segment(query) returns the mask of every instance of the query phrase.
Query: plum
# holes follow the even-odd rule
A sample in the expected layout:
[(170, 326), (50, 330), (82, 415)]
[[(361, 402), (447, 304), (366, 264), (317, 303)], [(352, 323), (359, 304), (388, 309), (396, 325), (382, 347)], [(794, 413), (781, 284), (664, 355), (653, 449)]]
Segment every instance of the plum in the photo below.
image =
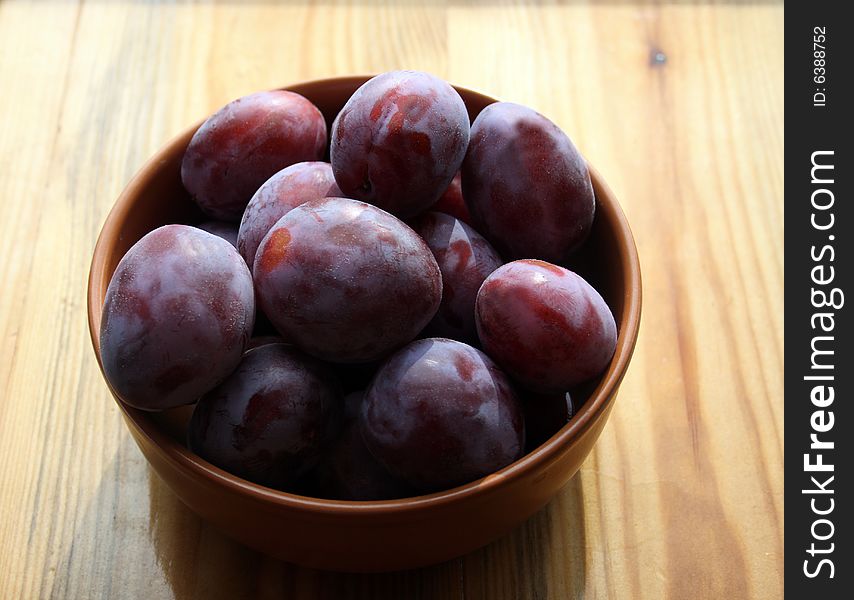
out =
[(315, 161), (294, 164), (275, 174), (258, 189), (247, 205), (240, 224), (237, 247), (251, 269), (253, 265), (258, 246), (271, 227), (283, 216), (292, 209), (307, 201), (323, 197), (343, 195), (335, 182), (330, 163)]
[(588, 236), (594, 217), (595, 201), (587, 163), (564, 132), (545, 117), (529, 108), (511, 103), (502, 102), (489, 105), (478, 116), (472, 125), (470, 145), (462, 168), (462, 191), (476, 229), (485, 236), (506, 259), (538, 259), (558, 263), (564, 261)]
[(414, 216), (434, 204), (450, 183), (461, 165), (468, 145), (470, 126), (467, 110), (459, 94), (446, 82), (430, 74), (414, 71), (392, 71), (375, 77), (361, 86), (346, 103), (332, 125), (330, 154), (335, 178), (344, 195), (373, 204), (402, 218)]
[(345, 424), (342, 434), (335, 440), (324, 454), (311, 476), (315, 493), (321, 497), (346, 500), (380, 500), (405, 497), (413, 494), (412, 490), (402, 482), (394, 478), (370, 453), (365, 446), (357, 420), (364, 395), (364, 389), (347, 395), (344, 400), (344, 412)]
[(281, 335), (310, 354), (329, 361), (346, 363), (367, 362), (381, 358), (412, 339), (434, 316), (441, 300), (442, 288), (441, 274), (435, 259), (423, 240), (410, 228), (392, 215), (372, 205), (344, 198), (322, 198), (305, 203), (284, 215), (262, 240), (255, 258), (253, 273), (259, 304)]
[(360, 417), (361, 429), (365, 444), (372, 455), (394, 475), (417, 489), (427, 491), (449, 488), (472, 481), (505, 467), (520, 457), (524, 448), (524, 421), (522, 411), (510, 381), (488, 356), (471, 346), (449, 339), (432, 338), (414, 341), (392, 356), (378, 372), (365, 396)]
[(247, 351), (269, 344), (286, 344), (287, 342), (279, 336), (275, 335), (265, 335), (261, 336), (253, 336), (249, 341), (247, 345)]
[(251, 276), (243, 259), (227, 241), (195, 227), (183, 225), (167, 225), (148, 233), (131, 248), (118, 264), (108, 287), (102, 312), (100, 339), (103, 372), (114, 391), (129, 405), (146, 410), (160, 410), (194, 402), (229, 374), (239, 363), (252, 331), (255, 305)]
[(610, 362), (616, 348), (617, 332), (614, 317), (601, 295), (581, 277), (565, 268), (537, 260), (520, 260), (503, 265), (486, 278), (479, 291), (476, 302), (476, 321), (478, 334), (484, 351), (521, 384), (537, 392), (559, 393), (601, 374)]
[(350, 422), (344, 426), (344, 431), (324, 455), (312, 475), (314, 493), (323, 498), (360, 501), (393, 499), (417, 495), (410, 487), (393, 477), (370, 453), (365, 446), (357, 422)]
[(461, 174), (459, 171), (454, 177), (448, 187), (433, 206), (429, 210), (448, 214), (471, 226), (472, 220), (470, 212), (463, 198), (461, 184)]
[(206, 120), (193, 136), (183, 158), (181, 169), (182, 182), (203, 212), (213, 219), (235, 222), (239, 221), (249, 200), (261, 185), (275, 173), (294, 163), (320, 160), (324, 155), (327, 139), (326, 123), (318, 108), (301, 95), (289, 91), (276, 90), (254, 93), (230, 102)]
[(443, 295), (439, 310), (425, 329), (426, 334), (436, 337), (446, 337), (469, 343), (477, 343), (474, 310), (477, 293), (485, 278), (502, 264), (501, 258), (486, 240), (465, 223), (447, 214), (436, 212), (429, 212), (417, 218), (413, 223), (413, 228), (425, 241), (435, 257), (442, 275)]
[(217, 466), (247, 480), (272, 487), (285, 488), (316, 464), (325, 445), (333, 439), (340, 424), (343, 408), (341, 393), (328, 367), (288, 345), (275, 343), (261, 346), (246, 353), (238, 368), (220, 385), (200, 399), (191, 418), (188, 431), (188, 446), (195, 453)]

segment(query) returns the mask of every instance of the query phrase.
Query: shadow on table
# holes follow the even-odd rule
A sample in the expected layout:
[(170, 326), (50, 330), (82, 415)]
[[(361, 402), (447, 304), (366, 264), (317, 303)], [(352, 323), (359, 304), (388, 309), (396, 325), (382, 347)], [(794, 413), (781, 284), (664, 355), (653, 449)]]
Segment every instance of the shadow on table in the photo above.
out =
[(483, 548), (458, 559), (427, 568), (383, 574), (357, 575), (316, 571), (284, 563), (255, 552), (227, 538), (186, 508), (149, 467), (130, 437), (125, 435), (114, 456), (104, 464), (97, 487), (72, 518), (62, 518), (63, 527), (74, 529), (68, 538), (58, 531), (50, 552), (57, 553), (55, 575), (46, 582), (45, 597), (165, 598), (246, 599), (264, 598), (405, 599), (460, 598), (497, 600), (514, 599), (581, 598), (585, 591), (585, 521), (581, 475), (570, 481), (555, 501), (508, 535)]
[[(565, 530), (554, 537), (553, 506), (546, 507), (509, 535), (471, 554), (433, 567), (383, 574), (358, 575), (311, 570), (284, 563), (253, 551), (231, 540), (204, 522), (178, 500), (165, 484), (149, 468), (149, 532), (159, 564), (177, 600), (193, 598), (332, 598), (336, 599), (431, 598), (555, 598), (550, 592), (560, 592), (560, 597), (576, 598), (584, 595), (585, 543), (581, 477), (574, 478), (561, 493), (561, 502), (569, 520)], [(557, 580), (560, 590), (549, 589)]]

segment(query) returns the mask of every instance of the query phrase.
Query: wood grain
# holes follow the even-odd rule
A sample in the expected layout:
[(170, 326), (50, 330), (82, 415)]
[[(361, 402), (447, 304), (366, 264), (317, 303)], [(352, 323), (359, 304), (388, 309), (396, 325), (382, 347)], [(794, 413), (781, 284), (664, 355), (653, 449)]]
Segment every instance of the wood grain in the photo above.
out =
[[(5, 598), (663, 598), (774, 598), (782, 596), (783, 140), (783, 3), (479, 2), (341, 2), (173, 3), (0, 1), (0, 282), (0, 597)], [(461, 85), (537, 108), (563, 126), (617, 192), (635, 232), (644, 273), (645, 305), (640, 341), (617, 405), (595, 451), (577, 476), (549, 506), (512, 534), (464, 558), (420, 571), (361, 577), (306, 571), (256, 555), (223, 538), (182, 506), (149, 469), (127, 434), (99, 374), (88, 339), (84, 303), (88, 263), (100, 226), (119, 191), (148, 155), (182, 129), (235, 96), (300, 80), (404, 67), (428, 70)]]

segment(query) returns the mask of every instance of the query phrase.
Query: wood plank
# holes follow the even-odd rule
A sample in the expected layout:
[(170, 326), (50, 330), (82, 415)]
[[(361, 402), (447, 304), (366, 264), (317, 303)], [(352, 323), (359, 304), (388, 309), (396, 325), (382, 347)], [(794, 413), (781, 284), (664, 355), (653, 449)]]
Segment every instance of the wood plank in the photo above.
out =
[[(5, 210), (0, 229), (0, 535), (0, 597), (209, 598), (628, 598), (779, 597), (782, 591), (783, 143), (782, 3), (614, 3), (493, 1), (242, 3), (35, 3), (7, 0), (0, 4), (0, 191)], [(619, 196), (637, 237), (644, 277), (645, 306), (639, 345), (611, 419), (582, 472), (545, 509), (514, 533), (466, 557), (420, 571), (367, 576), (322, 573), (284, 565), (232, 543), (190, 513), (150, 471), (128, 435), (97, 371), (85, 324), (85, 284), (92, 247), (113, 200), (144, 159), (172, 136), (235, 96), (296, 81), (405, 67), (428, 70), (459, 84), (536, 108), (562, 125)]]

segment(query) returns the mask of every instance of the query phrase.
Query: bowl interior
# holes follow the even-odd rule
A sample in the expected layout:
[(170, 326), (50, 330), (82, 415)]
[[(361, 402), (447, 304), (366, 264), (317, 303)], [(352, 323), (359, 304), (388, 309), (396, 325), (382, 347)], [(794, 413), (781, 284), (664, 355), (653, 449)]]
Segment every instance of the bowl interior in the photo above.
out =
[[(597, 200), (597, 212), (591, 236), (583, 247), (566, 266), (582, 275), (598, 289), (614, 314), (619, 333), (617, 351), (607, 371), (600, 377), (586, 385), (582, 394), (583, 403), (572, 420), (550, 439), (531, 453), (496, 474), (456, 489), (420, 497), (422, 501), (438, 500), (453, 495), (465, 494), (485, 485), (490, 485), (556, 453), (583, 432), (592, 418), (611, 401), (628, 364), (637, 336), (640, 311), (640, 274), (637, 256), (630, 230), (616, 200), (593, 167), (591, 173)], [(181, 158), (197, 125), (174, 139), (147, 162), (123, 192), (107, 219), (95, 249), (90, 275), (88, 299), (90, 335), (100, 365), (99, 335), (102, 305), (111, 276), (120, 260), (131, 246), (149, 231), (169, 223), (198, 224), (206, 219), (182, 186), (180, 175)], [(152, 414), (129, 407), (117, 401), (122, 412), (156, 444), (191, 468), (203, 470), (212, 477), (282, 502), (300, 501), (299, 496), (267, 489), (244, 481), (216, 468), (189, 452), (184, 446), (186, 427), (192, 408), (186, 407)], [(301, 94), (316, 104), (330, 124), (351, 94), (368, 77), (348, 77), (304, 83), (285, 88)], [(465, 102), (472, 120), (486, 106), (496, 100), (472, 91), (456, 87)], [(314, 499), (316, 503), (344, 508), (348, 505), (378, 505), (401, 504), (407, 501), (353, 502)]]

